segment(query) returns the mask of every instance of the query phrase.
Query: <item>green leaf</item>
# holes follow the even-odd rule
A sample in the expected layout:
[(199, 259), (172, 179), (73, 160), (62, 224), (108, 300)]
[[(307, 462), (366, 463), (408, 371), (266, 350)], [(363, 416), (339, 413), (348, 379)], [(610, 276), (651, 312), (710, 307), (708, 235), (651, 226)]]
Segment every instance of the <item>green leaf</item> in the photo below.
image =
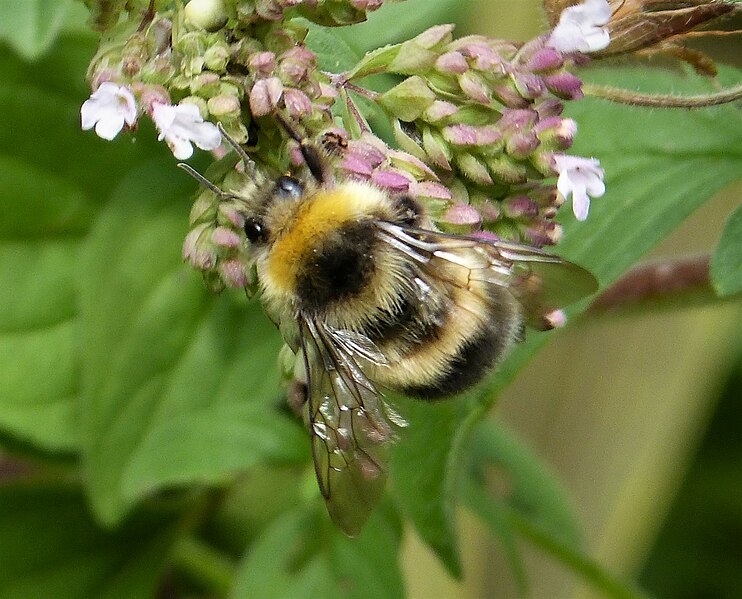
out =
[[(471, 443), (470, 459), (478, 476), (463, 485), (463, 499), (501, 543), (512, 567), (521, 596), (527, 596), (527, 581), (515, 536), (523, 536), (557, 560), (563, 566), (574, 571), (585, 581), (609, 596), (618, 599), (638, 599), (646, 596), (643, 592), (618, 579), (585, 554), (581, 548), (577, 521), (563, 489), (554, 476), (542, 463), (531, 449), (500, 424), (488, 419), (477, 427)], [(508, 493), (503, 497), (492, 496), (486, 489), (486, 473), (492, 469)]]
[[(573, 218), (565, 217), (565, 236), (559, 247), (561, 253), (592, 271), (604, 283), (610, 283), (673, 230), (692, 212), (729, 183), (742, 177), (742, 149), (738, 141), (742, 136), (742, 113), (733, 105), (694, 110), (636, 108), (610, 104), (601, 100), (586, 99), (569, 106), (569, 115), (580, 124), (572, 154), (598, 157), (606, 173), (606, 195), (592, 202), (590, 214), (586, 223), (576, 223)], [(585, 75), (591, 82), (647, 92), (686, 94), (708, 93), (716, 90), (713, 83), (686, 70), (682, 73), (650, 69), (610, 68), (605, 67), (588, 70)], [(742, 71), (720, 65), (719, 83), (728, 88), (742, 79)]]
[(498, 500), (505, 503), (525, 518), (568, 545), (574, 547), (579, 547), (581, 543), (578, 523), (564, 489), (540, 458), (522, 441), (500, 423), (488, 419), (480, 423), (473, 436), (470, 448), (470, 454), (473, 466), (483, 474), (490, 470), (505, 478), (504, 485), (508, 490), (508, 495)]
[(723, 297), (739, 293), (742, 289), (742, 206), (740, 206), (730, 216), (726, 223), (718, 244), (713, 254), (711, 262), (711, 276), (714, 287), (718, 295)]
[(176, 415), (152, 430), (134, 451), (123, 477), (122, 490), (124, 496), (133, 500), (149, 491), (164, 485), (191, 484), (195, 481), (203, 483), (220, 483), (234, 472), (267, 460), (276, 463), (303, 463), (308, 460), (311, 452), (306, 431), (297, 423), (280, 414), (246, 402), (207, 407)]
[(466, 14), (467, 3), (456, 0), (437, 0), (433, 3), (428, 0), (406, 0), (400, 3), (387, 3), (378, 11), (370, 13), (366, 22), (350, 27), (339, 28), (338, 33), (359, 55), (374, 50), (382, 46), (403, 41), (434, 25), (456, 21)]
[(0, 428), (23, 440), (48, 449), (69, 450), (77, 446), (76, 399), (78, 391), (77, 365), (74, 352), (77, 331), (74, 276), (81, 238), (91, 219), (94, 208), (81, 190), (37, 167), (0, 155), (0, 168), (5, 175), (0, 181), (0, 282), (0, 298), (3, 308), (0, 318), (0, 358), (4, 367), (0, 370)]
[(409, 420), (410, 426), (400, 432), (400, 440), (393, 449), (390, 473), (392, 490), (406, 516), (410, 518), (421, 537), (436, 553), (453, 576), (458, 577), (462, 574), (455, 532), (455, 517), (454, 508), (456, 481), (459, 473), (455, 463), (448, 463), (454, 453), (457, 430), (462, 419), (460, 407), (453, 400), (433, 404), (411, 400), (402, 402), (404, 416)]
[(287, 597), (299, 599), (321, 596), (332, 597), (340, 597), (339, 590), (334, 585), (329, 564), (319, 550), (323, 547), (314, 547), (312, 541), (316, 524), (313, 514), (298, 510), (283, 514), (266, 529), (256, 543), (252, 545), (239, 568), (234, 587), (229, 597), (233, 599), (242, 599), (246, 597), (259, 597), (263, 599), (277, 599)]
[(651, 596), (631, 583), (627, 583), (610, 573), (601, 565), (582, 552), (575, 549), (552, 533), (535, 524), (511, 509), (509, 517), (510, 524), (518, 533), (544, 552), (551, 555), (561, 564), (576, 573), (587, 583), (601, 592), (601, 596), (610, 597), (614, 599), (651, 599)]
[(341, 73), (352, 68), (358, 59), (359, 55), (346, 41), (339, 36), (336, 29), (321, 26), (301, 19), (302, 23), (309, 29), (306, 41), (307, 46), (317, 55), (318, 65), (321, 70), (333, 73)]
[[(180, 248), (184, 236), (192, 184), (170, 161), (165, 164), (155, 163), (131, 173), (100, 215), (87, 242), (81, 268), (82, 351), (84, 383), (85, 444), (84, 461), (93, 506), (102, 521), (112, 523), (121, 518), (141, 494), (171, 483), (214, 482), (261, 459), (296, 459), (302, 444), (296, 430), (280, 419), (276, 408), (282, 404), (278, 390), (277, 354), (282, 341), (256, 302), (249, 304), (228, 294), (216, 298), (205, 290), (202, 281), (181, 261)], [(271, 442), (262, 447), (252, 442), (233, 424), (219, 437), (214, 429), (229, 416), (238, 416)], [(287, 434), (285, 449), (277, 449), (277, 435)], [(204, 419), (206, 413), (212, 408), (217, 411)], [(255, 416), (260, 408), (266, 416)]]
[(398, 516), (389, 503), (382, 503), (372, 516), (360, 535), (351, 539), (333, 530), (329, 559), (334, 577), (340, 587), (344, 590), (343, 599), (402, 599), (406, 596), (398, 561), (402, 532), (402, 526)]
[(106, 532), (99, 529), (89, 515), (82, 495), (77, 491), (51, 486), (32, 487), (20, 486), (0, 486), (0, 595), (5, 599), (27, 599), (31, 597), (62, 599), (124, 599), (153, 596), (168, 558), (168, 549), (174, 538), (174, 519), (167, 515), (141, 514), (128, 523), (126, 528), (116, 532)]
[(467, 480), (462, 489), (462, 498), (464, 502), (481, 521), (488, 527), (490, 532), (499, 542), (512, 571), (519, 597), (528, 597), (528, 583), (524, 563), (517, 542), (516, 533), (508, 517), (509, 515), (507, 508), (500, 502), (493, 499), (482, 486), (472, 480)]
[(0, 39), (6, 40), (20, 55), (29, 60), (35, 59), (50, 48), (65, 21), (66, 14), (72, 2), (71, 0), (26, 0), (22, 3), (11, 0), (0, 0)]
[(124, 171), (153, 153), (165, 151), (152, 140), (147, 143), (104, 142), (91, 133), (79, 129), (80, 102), (87, 94), (81, 77), (94, 46), (88, 39), (64, 39), (54, 47), (56, 51), (32, 66), (7, 52), (0, 64), (0, 165), (3, 175), (0, 185), (0, 299), (4, 308), (0, 320), (0, 353), (4, 366), (0, 374), (0, 431), (44, 450), (69, 451), (78, 447), (78, 405), (80, 364), (77, 355), (79, 332), (77, 285), (77, 262), (81, 244), (102, 202)]
[(258, 597), (262, 599), (331, 597), (335, 599), (401, 599), (405, 596), (401, 574), (397, 560), (401, 538), (401, 523), (389, 504), (384, 504), (372, 515), (360, 536), (350, 539), (337, 530), (319, 510), (298, 510), (282, 514), (269, 526), (255, 544), (251, 546), (239, 569), (230, 598)]

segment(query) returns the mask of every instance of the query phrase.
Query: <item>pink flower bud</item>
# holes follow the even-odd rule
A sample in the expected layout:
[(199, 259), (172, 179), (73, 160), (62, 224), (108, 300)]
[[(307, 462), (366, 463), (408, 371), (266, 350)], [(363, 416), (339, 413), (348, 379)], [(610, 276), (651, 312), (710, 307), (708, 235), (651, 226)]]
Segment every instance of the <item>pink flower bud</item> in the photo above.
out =
[(543, 119), (553, 116), (557, 116), (561, 115), (564, 109), (564, 106), (562, 102), (554, 98), (545, 98), (535, 106), (535, 109), (538, 113), (540, 118)]
[(539, 146), (541, 142), (531, 130), (515, 134), (506, 139), (505, 147), (508, 154), (517, 159), (525, 159)]
[(559, 328), (564, 326), (567, 321), (567, 317), (565, 312), (561, 309), (557, 309), (545, 315), (544, 318), (545, 322), (552, 328)]
[(431, 106), (426, 109), (422, 116), (423, 119), (428, 122), (433, 123), (458, 113), (458, 108), (455, 104), (446, 101), (436, 100)]
[(435, 68), (439, 71), (447, 73), (452, 73), (461, 74), (466, 72), (470, 68), (466, 59), (461, 53), (453, 51), (455, 52), (448, 52), (438, 57), (435, 63)]
[(546, 86), (541, 76), (529, 73), (524, 73), (514, 73), (513, 78), (517, 90), (525, 99), (535, 99), (544, 95), (546, 91)]
[(529, 106), (529, 101), (522, 97), (515, 88), (512, 82), (508, 81), (509, 82), (497, 83), (491, 88), (497, 100), (506, 106), (512, 108), (524, 108)]
[(481, 216), (475, 208), (467, 204), (453, 204), (443, 215), (440, 220), (444, 223), (459, 226), (464, 226), (471, 229), (478, 227), (481, 223)]
[(229, 206), (225, 203), (221, 203), (219, 207), (219, 212), (235, 229), (242, 230), (245, 223), (245, 218), (243, 213)]
[(552, 221), (541, 220), (525, 228), (524, 233), (529, 240), (534, 246), (539, 247), (546, 245), (555, 245), (561, 239), (563, 231), (560, 225)]
[(236, 288), (245, 288), (248, 284), (249, 281), (245, 268), (239, 260), (234, 258), (230, 259), (224, 260), (219, 263), (219, 271), (223, 280), (229, 287)]
[(248, 63), (248, 68), (262, 76), (267, 76), (273, 73), (273, 72), (276, 67), (276, 58), (274, 52), (265, 51), (261, 52), (258, 52), (250, 56)]
[(425, 197), (439, 199), (450, 200), (452, 197), (451, 191), (441, 184), (433, 181), (419, 181), (421, 182), (416, 182), (411, 185), (410, 192), (417, 197)]
[(576, 76), (565, 71), (562, 72), (544, 76), (543, 81), (548, 89), (557, 96), (567, 99), (576, 100), (583, 97), (582, 88), (582, 81)]
[(444, 24), (434, 26), (423, 32), (414, 38), (414, 42), (419, 46), (425, 49), (430, 49), (448, 38), (455, 27), (453, 24)]
[(417, 178), (426, 178), (437, 180), (438, 178), (429, 166), (419, 159), (409, 153), (397, 150), (389, 150), (388, 156), (392, 163), (410, 173)]
[(410, 185), (410, 179), (401, 174), (401, 173), (389, 170), (374, 170), (371, 176), (371, 181), (379, 187), (385, 188), (393, 192), (403, 193), (407, 191)]
[(476, 238), (484, 242), (490, 242), (499, 241), (502, 239), (497, 235), (491, 231), (484, 230), (480, 231), (472, 232), (471, 236)]
[(256, 117), (265, 116), (273, 112), (277, 106), (283, 93), (283, 83), (276, 77), (269, 77), (271, 78), (258, 80), (250, 91), (249, 102), (252, 115)]
[(563, 55), (555, 49), (550, 47), (544, 47), (533, 54), (527, 62), (525, 68), (529, 71), (549, 71), (561, 68), (564, 63)]
[(292, 165), (296, 167), (301, 165), (305, 162), (300, 148), (298, 144), (294, 142), (289, 144), (289, 159)]
[(312, 109), (312, 105), (310, 99), (300, 90), (293, 88), (286, 88), (284, 92), (284, 101), (290, 116), (295, 119), (298, 119), (311, 113)]
[(234, 96), (224, 94), (220, 94), (209, 99), (207, 103), (208, 110), (214, 117), (239, 116), (241, 111), (241, 106), (238, 98)]
[(239, 247), (241, 243), (240, 237), (232, 230), (222, 226), (219, 226), (214, 229), (212, 233), (212, 240), (216, 245), (227, 248), (232, 248)]
[(495, 202), (489, 200), (485, 200), (475, 204), (484, 222), (488, 222), (490, 223), (495, 222), (501, 218), (501, 210)]
[(348, 144), (348, 155), (351, 155), (369, 164), (371, 168), (377, 168), (386, 158), (386, 154), (378, 148), (371, 144), (361, 140), (356, 141), (350, 141)]
[(517, 219), (526, 218), (531, 219), (537, 217), (539, 213), (539, 206), (529, 197), (524, 195), (508, 198), (504, 203), (504, 213), (508, 218)]
[(444, 138), (450, 143), (456, 145), (474, 145), (478, 146), (491, 145), (499, 142), (502, 138), (502, 133), (498, 130), (497, 126), (477, 126), (461, 124), (447, 126), (442, 130)]
[(491, 71), (496, 67), (502, 64), (502, 59), (498, 53), (488, 45), (484, 43), (470, 43), (458, 49), (463, 54), (474, 59), (474, 68), (485, 73)]
[(170, 96), (168, 92), (164, 87), (158, 85), (144, 86), (139, 94), (140, 103), (143, 111), (148, 114), (152, 114), (154, 104), (171, 104)]
[(462, 90), (468, 97), (477, 102), (482, 104), (489, 105), (490, 101), (489, 88), (484, 79), (479, 75), (471, 71), (467, 72), (459, 76), (458, 81)]
[(363, 178), (369, 178), (374, 170), (368, 162), (354, 155), (348, 155), (339, 163), (339, 168), (353, 175), (359, 176)]
[(324, 106), (331, 106), (336, 100), (338, 96), (338, 90), (333, 86), (323, 82), (319, 82), (319, 95), (315, 99), (317, 104)]

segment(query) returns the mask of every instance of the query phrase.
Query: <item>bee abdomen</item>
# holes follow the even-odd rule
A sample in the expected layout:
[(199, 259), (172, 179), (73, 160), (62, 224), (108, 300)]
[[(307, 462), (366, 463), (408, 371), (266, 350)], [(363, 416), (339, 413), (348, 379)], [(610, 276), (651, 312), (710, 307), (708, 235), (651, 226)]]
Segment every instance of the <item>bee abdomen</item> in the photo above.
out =
[(490, 327), (485, 327), (469, 338), (453, 352), (448, 356), (448, 360), (439, 377), (428, 380), (422, 383), (415, 382), (401, 388), (400, 391), (409, 396), (425, 400), (436, 400), (452, 396), (471, 388), (484, 378), (507, 348), (509, 341), (506, 336)]
[(390, 358), (388, 367), (377, 370), (375, 374), (380, 383), (413, 397), (428, 400), (439, 399), (458, 394), (480, 382), (517, 339), (521, 320), (517, 301), (506, 289), (491, 288), (480, 294), (462, 290), (454, 291), (448, 302), (440, 304), (440, 310), (431, 313), (427, 304), (413, 302), (410, 310), (402, 311), (403, 316), (395, 324), (388, 323), (384, 337), (373, 339), (385, 355)]

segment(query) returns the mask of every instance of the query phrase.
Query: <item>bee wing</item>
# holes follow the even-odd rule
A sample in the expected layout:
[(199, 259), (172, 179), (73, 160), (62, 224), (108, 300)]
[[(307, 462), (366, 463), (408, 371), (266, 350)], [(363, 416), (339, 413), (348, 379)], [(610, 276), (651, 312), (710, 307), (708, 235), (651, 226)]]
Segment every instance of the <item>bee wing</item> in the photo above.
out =
[(390, 445), (394, 438), (394, 432), (380, 395), (358, 365), (356, 358), (375, 361), (382, 358), (369, 339), (364, 341), (345, 331), (337, 331), (319, 322), (308, 319), (301, 321), (300, 327), (307, 377), (308, 399), (308, 424), (311, 436), (314, 465), (319, 486), (331, 517), (347, 535), (356, 535), (381, 497), (385, 486)]
[(412, 258), (428, 276), (462, 288), (470, 288), (472, 279), (508, 288), (522, 306), (527, 324), (540, 330), (551, 328), (546, 317), (556, 309), (570, 304), (598, 290), (598, 282), (589, 271), (560, 257), (529, 246), (505, 241), (491, 241), (469, 236), (454, 235), (384, 222), (380, 222), (381, 235), (389, 243)]
[(545, 318), (548, 314), (556, 309), (569, 305), (598, 291), (599, 285), (593, 274), (581, 267), (560, 257), (520, 244), (502, 241), (492, 242), (495, 252), (513, 265), (514, 278), (510, 289), (519, 300), (524, 309), (528, 324), (537, 329), (551, 328)]

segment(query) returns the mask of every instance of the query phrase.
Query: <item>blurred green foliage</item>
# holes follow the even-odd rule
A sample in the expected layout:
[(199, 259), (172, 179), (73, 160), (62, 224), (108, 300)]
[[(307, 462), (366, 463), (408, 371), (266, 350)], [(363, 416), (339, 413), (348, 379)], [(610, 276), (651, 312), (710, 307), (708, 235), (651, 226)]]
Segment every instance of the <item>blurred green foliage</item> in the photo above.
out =
[(716, 410), (652, 550), (639, 577), (644, 586), (660, 597), (671, 599), (711, 598), (720, 599), (735, 599), (742, 596), (742, 508), (742, 441), (740, 434), (742, 425), (742, 354), (725, 385)]

